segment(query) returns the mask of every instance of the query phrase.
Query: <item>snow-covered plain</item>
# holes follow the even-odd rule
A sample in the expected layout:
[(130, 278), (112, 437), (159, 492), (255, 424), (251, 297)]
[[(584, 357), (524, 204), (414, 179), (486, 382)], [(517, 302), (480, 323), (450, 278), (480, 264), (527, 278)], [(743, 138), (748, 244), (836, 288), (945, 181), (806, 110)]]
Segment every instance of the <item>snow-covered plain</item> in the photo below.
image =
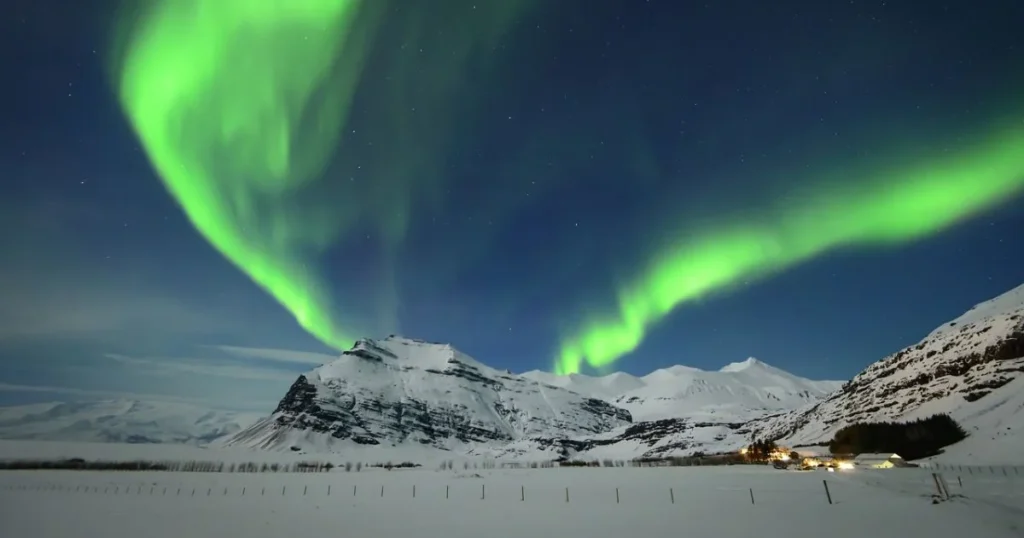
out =
[[(975, 536), (990, 538), (1019, 536), (1024, 524), (1019, 486), (1009, 477), (965, 478), (963, 487), (947, 473), (953, 500), (931, 504), (935, 486), (929, 471), (917, 469), (839, 473), (779, 471), (764, 467), (644, 468), (574, 468), (464, 471), (382, 470), (304, 474), (155, 473), (48, 471), (15, 471), (0, 473), (0, 535), (9, 536), (79, 537), (84, 536), (144, 536), (156, 538), (245, 536), (251, 538), (290, 536), (375, 537), (379, 536), (518, 537), (523, 535), (609, 537), (829, 536), (839, 538), (928, 536), (932, 538)], [(827, 480), (834, 505), (828, 502), (822, 480)], [(992, 502), (994, 490), (1007, 494)]]

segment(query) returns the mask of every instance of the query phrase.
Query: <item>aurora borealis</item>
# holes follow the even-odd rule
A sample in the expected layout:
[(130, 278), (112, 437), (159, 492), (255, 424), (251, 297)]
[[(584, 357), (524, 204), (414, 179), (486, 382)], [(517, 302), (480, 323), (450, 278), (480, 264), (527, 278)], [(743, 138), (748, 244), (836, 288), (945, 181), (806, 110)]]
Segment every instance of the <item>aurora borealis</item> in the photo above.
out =
[[(286, 3), (243, 0), (162, 0), (124, 20), (125, 48), (117, 73), (121, 101), (159, 175), (198, 231), (220, 252), (282, 304), (311, 335), (340, 351), (348, 348), (359, 333), (358, 326), (346, 327), (336, 318), (320, 275), (309, 268), (308, 257), (330, 247), (360, 215), (355, 202), (323, 205), (315, 198), (301, 196), (304, 184), (320, 178), (339, 142), (370, 53), (370, 44), (385, 16), (386, 3), (357, 0), (300, 0)], [(481, 37), (471, 32), (456, 47), (470, 50)], [(491, 10), (499, 21), (514, 2)], [(401, 224), (392, 225), (385, 237), (402, 234)], [(414, 13), (411, 20), (419, 24), (425, 13)], [(488, 30), (487, 24), (474, 28), (479, 32)], [(444, 79), (445, 71), (432, 75)]]
[(450, 343), (495, 367), (569, 372), (646, 371), (675, 363), (711, 368), (752, 355), (808, 377), (843, 378), (976, 303), (1024, 281), (1024, 75), (1024, 47), (1014, 25), (1024, 7), (956, 1), (940, 6), (798, 2), (785, 10), (762, 3), (567, 2), (454, 0), (438, 3), (391, 0), (88, 0), (62, 12), (49, 0), (24, 7), (17, 43), (31, 43), (5, 90), (12, 110), (2, 209), (9, 260), (0, 276), (15, 289), (0, 318), (20, 340), (51, 332), (126, 356), (133, 345), (179, 355), (198, 344), (337, 351), (360, 337), (396, 334)]
[(1024, 191), (1024, 125), (997, 134), (975, 149), (957, 152), (931, 162), (904, 169), (877, 172), (875, 178), (854, 178), (859, 188), (827, 188), (781, 210), (780, 214), (743, 225), (728, 225), (699, 234), (686, 244), (672, 245), (655, 255), (655, 261), (639, 280), (619, 290), (619, 317), (587, 326), (581, 336), (564, 343), (555, 371), (563, 373), (578, 373), (584, 360), (591, 366), (601, 368), (635, 349), (653, 324), (686, 301), (726, 287), (744, 277), (761, 276), (811, 258), (831, 248), (860, 244), (897, 244), (933, 234)]

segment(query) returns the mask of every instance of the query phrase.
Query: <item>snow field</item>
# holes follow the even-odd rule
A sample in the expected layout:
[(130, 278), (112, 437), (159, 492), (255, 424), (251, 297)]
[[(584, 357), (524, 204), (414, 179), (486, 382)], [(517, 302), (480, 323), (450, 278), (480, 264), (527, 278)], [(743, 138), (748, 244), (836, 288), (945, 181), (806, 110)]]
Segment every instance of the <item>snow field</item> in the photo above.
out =
[[(715, 537), (740, 535), (874, 537), (900, 536), (961, 537), (970, 533), (986, 537), (1019, 536), (1024, 517), (1010, 506), (977, 503), (968, 497), (932, 505), (933, 482), (929, 470), (854, 471), (850, 473), (784, 472), (764, 467), (608, 468), (453, 471), (419, 470), (270, 474), (131, 472), (16, 471), (0, 473), (0, 535), (62, 537), (133, 535), (161, 538), (243, 535), (253, 538), (287, 535), (365, 537), (405, 535), (496, 538), (569, 533), (591, 537)], [(829, 505), (822, 480), (827, 480), (833, 504)], [(956, 494), (955, 478), (949, 487)]]

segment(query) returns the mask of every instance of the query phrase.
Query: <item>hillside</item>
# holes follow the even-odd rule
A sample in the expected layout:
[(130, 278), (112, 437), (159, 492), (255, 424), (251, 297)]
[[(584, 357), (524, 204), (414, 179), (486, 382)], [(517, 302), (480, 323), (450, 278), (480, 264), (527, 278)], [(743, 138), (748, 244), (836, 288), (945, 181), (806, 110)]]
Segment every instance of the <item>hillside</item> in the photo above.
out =
[(822, 402), (808, 404), (797, 410), (766, 421), (754, 428), (757, 435), (780, 439), (789, 444), (809, 444), (827, 441), (840, 428), (849, 423), (916, 419), (939, 413), (948, 413), (973, 435), (963, 443), (976, 444), (984, 437), (998, 438), (1020, 421), (1024, 408), (1017, 396), (1024, 388), (1021, 378), (1024, 367), (1024, 286), (1020, 286), (1000, 296), (977, 305), (961, 316), (937, 328), (918, 343), (897, 352), (871, 365)]

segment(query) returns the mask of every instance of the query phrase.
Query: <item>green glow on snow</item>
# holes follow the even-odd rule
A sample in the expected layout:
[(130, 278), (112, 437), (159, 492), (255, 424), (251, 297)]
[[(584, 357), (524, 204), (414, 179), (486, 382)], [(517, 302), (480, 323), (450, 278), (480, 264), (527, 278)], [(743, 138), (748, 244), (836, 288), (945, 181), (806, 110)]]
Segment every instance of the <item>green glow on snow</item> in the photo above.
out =
[(842, 186), (815, 190), (798, 197), (800, 201), (778, 211), (701, 234), (656, 256), (640, 276), (617, 292), (617, 315), (589, 320), (573, 337), (563, 340), (554, 367), (558, 374), (578, 373), (584, 362), (594, 368), (605, 367), (636, 349), (652, 326), (679, 305), (748, 278), (763, 276), (842, 246), (899, 244), (933, 234), (997, 204), (1024, 189), (1024, 128), (1006, 129), (973, 149), (949, 153), (938, 159), (865, 179), (854, 177)]

